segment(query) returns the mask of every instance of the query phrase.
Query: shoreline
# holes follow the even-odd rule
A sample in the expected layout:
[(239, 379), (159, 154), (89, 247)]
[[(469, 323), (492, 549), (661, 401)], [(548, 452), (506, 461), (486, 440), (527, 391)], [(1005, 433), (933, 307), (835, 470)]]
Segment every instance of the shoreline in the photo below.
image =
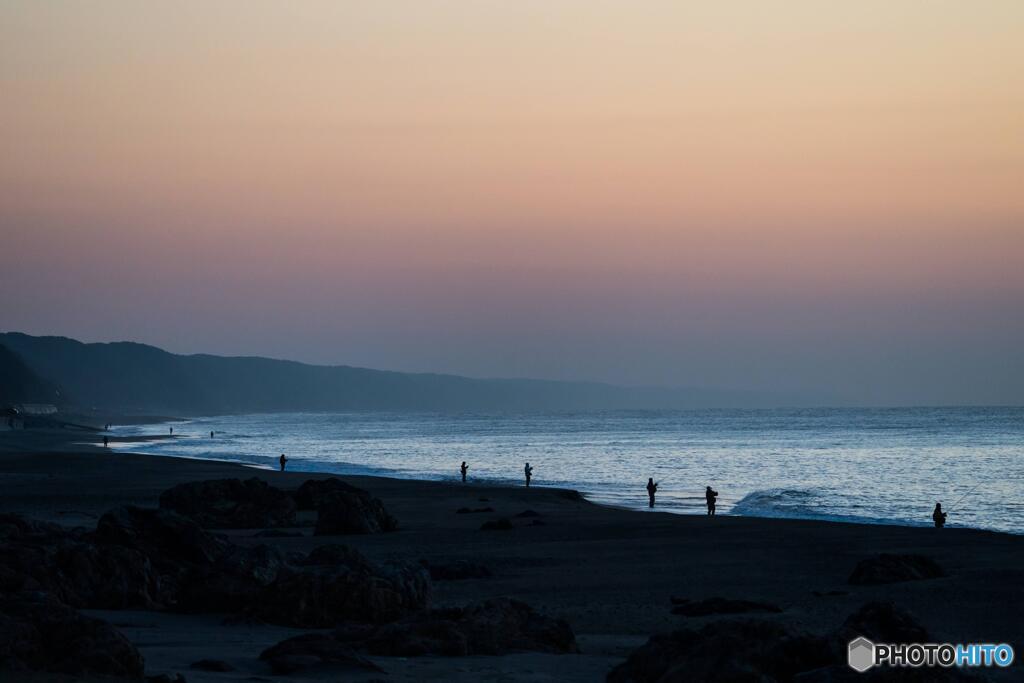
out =
[[(718, 516), (776, 520), (802, 520), (826, 523), (908, 528), (918, 529), (934, 527), (930, 521), (915, 523), (902, 519), (871, 518), (822, 514), (792, 515), (778, 515), (736, 514), (730, 511), (720, 511)], [(301, 470), (289, 468), (288, 472), (303, 473), (312, 476), (365, 477), (429, 483), (461, 484), (457, 477), (431, 479), (414, 475), (406, 477), (389, 473), (367, 472), (349, 472), (326, 469), (318, 470)], [(256, 470), (277, 471), (276, 467), (237, 460), (170, 453), (145, 453), (118, 449), (111, 452), (153, 457), (182, 459), (234, 464)], [(573, 488), (535, 484), (532, 488), (574, 491), (592, 504), (609, 508), (646, 514), (649, 510), (640, 502), (632, 506), (599, 500), (600, 496)], [(156, 434), (146, 435), (109, 437), (111, 442), (124, 444), (174, 441), (179, 435)], [(1018, 532), (955, 524), (948, 524), (945, 530), (964, 529), (984, 531), (1018, 537), (1024, 536), (1024, 527)], [(518, 488), (522, 485), (513, 483), (511, 479), (478, 479), (468, 484), (496, 487)], [(701, 513), (656, 508), (656, 512), (687, 517), (704, 517)], [(100, 451), (104, 451), (100, 441), (90, 444)]]

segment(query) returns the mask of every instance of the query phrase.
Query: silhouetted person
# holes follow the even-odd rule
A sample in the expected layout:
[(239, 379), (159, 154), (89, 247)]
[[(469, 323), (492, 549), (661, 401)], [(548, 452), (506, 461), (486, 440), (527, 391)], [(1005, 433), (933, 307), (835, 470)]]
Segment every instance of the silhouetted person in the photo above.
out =
[(214, 438), (214, 431), (211, 431), (210, 433), (210, 437), (211, 439)]
[(719, 494), (707, 485), (705, 494), (707, 507), (707, 514), (713, 517), (716, 513), (716, 499)]
[(280, 471), (284, 471), (288, 459), (283, 452), (280, 456), (279, 460), (280, 466)]
[(461, 467), (460, 467), (462, 482), (465, 483), (467, 474), (468, 466), (466, 462), (462, 461)]
[(109, 441), (108, 437), (104, 435), (103, 439), (103, 443), (104, 447), (108, 447)]
[(170, 427), (169, 430), (169, 434), (172, 435), (173, 435), (174, 430), (173, 427)]
[(649, 496), (649, 505), (650, 509), (655, 507), (655, 496), (658, 486), (653, 480), (653, 478), (649, 478), (646, 488)]
[(529, 487), (531, 482), (533, 469), (527, 461), (524, 467), (524, 471), (526, 483), (526, 487)]
[(948, 514), (942, 511), (941, 503), (937, 502), (934, 510), (932, 516), (933, 521), (936, 528), (942, 528), (946, 521), (947, 515)]

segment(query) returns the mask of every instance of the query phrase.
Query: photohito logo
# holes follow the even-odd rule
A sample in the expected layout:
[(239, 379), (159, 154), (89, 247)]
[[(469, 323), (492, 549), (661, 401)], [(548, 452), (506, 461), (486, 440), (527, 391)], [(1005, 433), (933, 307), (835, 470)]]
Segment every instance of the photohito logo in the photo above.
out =
[(967, 644), (932, 643), (888, 644), (875, 643), (863, 637), (858, 637), (848, 643), (848, 665), (857, 672), (863, 673), (875, 666), (944, 667), (960, 666), (975, 667), (1009, 667), (1014, 659), (1014, 649), (1008, 644), (975, 643)]

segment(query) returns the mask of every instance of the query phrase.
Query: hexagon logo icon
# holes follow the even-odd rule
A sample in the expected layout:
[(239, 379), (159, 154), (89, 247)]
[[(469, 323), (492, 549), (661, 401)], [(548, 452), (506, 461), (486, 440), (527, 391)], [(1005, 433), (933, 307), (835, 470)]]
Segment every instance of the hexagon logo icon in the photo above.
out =
[(856, 671), (862, 673), (871, 668), (874, 664), (874, 643), (863, 637), (859, 637), (848, 643), (848, 665)]

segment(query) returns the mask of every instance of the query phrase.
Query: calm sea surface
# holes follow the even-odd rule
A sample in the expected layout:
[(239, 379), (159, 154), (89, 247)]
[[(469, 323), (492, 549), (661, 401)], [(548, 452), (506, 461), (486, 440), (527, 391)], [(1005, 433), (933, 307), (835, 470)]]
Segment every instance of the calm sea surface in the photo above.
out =
[[(461, 461), (468, 461), (471, 482), (521, 483), (524, 461), (534, 465), (534, 485), (576, 488), (596, 502), (646, 510), (645, 484), (650, 475), (660, 482), (658, 509), (685, 514), (704, 513), (703, 487), (710, 484), (719, 491), (719, 514), (806, 518), (925, 525), (937, 500), (950, 510), (949, 524), (1024, 533), (1024, 408), (964, 408), (956, 409), (871, 409), (652, 411), (514, 414), (352, 413), (335, 414), (270, 414), (210, 417), (175, 423), (175, 440), (121, 444), (117, 447), (138, 452), (226, 460), (274, 468), (280, 452), (288, 453), (290, 469), (455, 481)], [(125, 435), (166, 433), (168, 425), (115, 426), (114, 433)]]

